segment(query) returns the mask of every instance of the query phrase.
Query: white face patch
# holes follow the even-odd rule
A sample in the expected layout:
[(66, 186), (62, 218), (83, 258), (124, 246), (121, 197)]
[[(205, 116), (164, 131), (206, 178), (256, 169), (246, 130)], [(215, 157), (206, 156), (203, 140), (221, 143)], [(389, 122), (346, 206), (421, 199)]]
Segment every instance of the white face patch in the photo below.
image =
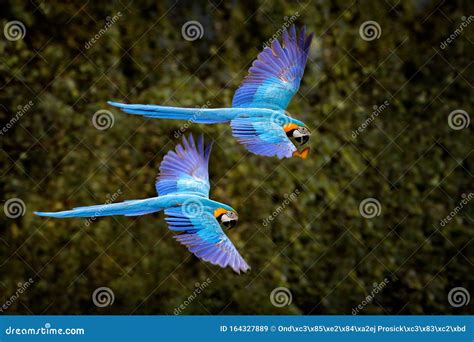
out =
[(301, 133), (300, 130), (296, 130), (293, 132), (293, 136), (296, 138), (300, 138), (305, 135)]
[(231, 211), (227, 211), (226, 213), (221, 216), (221, 221), (223, 225), (230, 228), (234, 226), (237, 222), (238, 221), (238, 217), (236, 213)]
[(293, 136), (297, 142), (301, 144), (305, 144), (309, 139), (310, 133), (308, 129), (304, 127), (299, 127), (299, 128), (293, 131)]

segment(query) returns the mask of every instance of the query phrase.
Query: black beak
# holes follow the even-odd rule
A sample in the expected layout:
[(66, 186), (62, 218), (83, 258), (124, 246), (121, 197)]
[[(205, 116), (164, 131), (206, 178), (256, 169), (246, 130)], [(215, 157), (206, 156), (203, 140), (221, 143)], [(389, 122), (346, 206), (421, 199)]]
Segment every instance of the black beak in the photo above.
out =
[(232, 229), (237, 224), (237, 220), (229, 220), (224, 222), (223, 221), (223, 225), (228, 229)]
[(297, 137), (294, 139), (301, 145), (303, 145), (308, 142), (309, 138), (309, 135), (303, 135), (305, 136)]

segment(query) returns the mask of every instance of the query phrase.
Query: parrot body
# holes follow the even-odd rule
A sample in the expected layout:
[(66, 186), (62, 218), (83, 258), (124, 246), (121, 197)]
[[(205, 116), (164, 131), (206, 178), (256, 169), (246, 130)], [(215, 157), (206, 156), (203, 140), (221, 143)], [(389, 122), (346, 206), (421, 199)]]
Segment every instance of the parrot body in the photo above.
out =
[(208, 209), (209, 211), (213, 211), (219, 208), (223, 208), (229, 210), (234, 210), (230, 207), (222, 203), (208, 199), (190, 193), (188, 194), (173, 194), (144, 199), (132, 200), (128, 200), (121, 203), (117, 203), (79, 207), (70, 210), (57, 212), (35, 212), (36, 215), (57, 218), (91, 217), (121, 215), (128, 216), (139, 216), (161, 211), (169, 208), (181, 206), (188, 202), (194, 202), (198, 206)]
[(228, 205), (209, 199), (210, 185), (208, 171), (208, 165), (212, 143), (205, 146), (202, 136), (196, 145), (190, 134), (189, 139), (183, 136), (183, 144), (176, 147), (175, 151), (171, 151), (166, 154), (161, 164), (156, 186), (158, 197), (127, 201), (119, 203), (79, 207), (70, 210), (57, 212), (35, 212), (36, 215), (57, 218), (90, 217), (110, 216), (114, 215), (137, 216), (164, 211), (169, 229), (176, 233), (175, 239), (185, 246), (199, 258), (222, 267), (231, 267), (236, 273), (245, 272), (250, 268), (221, 228), (219, 221), (227, 228), (232, 228), (236, 223), (238, 219), (236, 211)]
[(151, 118), (183, 120), (203, 124), (230, 123), (234, 137), (250, 151), (255, 154), (266, 156), (276, 156), (281, 159), (294, 156), (306, 158), (309, 151), (308, 147), (300, 153), (289, 138), (293, 138), (302, 145), (308, 141), (310, 133), (303, 122), (292, 118), (286, 110), (291, 99), (298, 90), (303, 76), (313, 35), (306, 36), (304, 27), (297, 36), (294, 24), (289, 31), (283, 32), (283, 47), (276, 38), (271, 46), (264, 49), (253, 63), (246, 78), (236, 92), (233, 99), (232, 108), (188, 108), (135, 104), (125, 104), (108, 101), (110, 105), (117, 107), (127, 113)]

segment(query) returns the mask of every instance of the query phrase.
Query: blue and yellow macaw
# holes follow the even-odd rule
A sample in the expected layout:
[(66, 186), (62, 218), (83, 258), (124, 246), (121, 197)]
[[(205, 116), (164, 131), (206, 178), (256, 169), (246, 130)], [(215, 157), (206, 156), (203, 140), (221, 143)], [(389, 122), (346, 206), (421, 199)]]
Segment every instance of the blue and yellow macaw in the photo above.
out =
[(156, 105), (125, 104), (108, 101), (110, 105), (117, 107), (127, 113), (153, 118), (186, 120), (190, 122), (209, 124), (230, 122), (234, 137), (252, 153), (265, 156), (276, 156), (281, 159), (296, 156), (305, 159), (309, 152), (309, 147), (299, 152), (289, 138), (294, 138), (301, 146), (309, 140), (310, 132), (304, 123), (289, 116), (286, 109), (291, 99), (298, 90), (303, 76), (313, 35), (306, 35), (304, 26), (297, 36), (294, 24), (289, 31), (283, 32), (283, 47), (276, 39), (258, 55), (245, 79), (234, 95), (232, 108), (217, 108), (213, 109), (172, 107)]
[(176, 233), (175, 239), (185, 246), (200, 259), (222, 267), (231, 267), (236, 273), (245, 272), (250, 268), (221, 228), (219, 222), (227, 229), (233, 228), (238, 220), (237, 212), (231, 207), (225, 204), (209, 199), (210, 183), (209, 184), (208, 166), (212, 143), (205, 146), (202, 135), (196, 145), (191, 134), (188, 139), (183, 136), (183, 145), (178, 144), (175, 151), (169, 151), (165, 156), (160, 166), (156, 186), (158, 197), (136, 200), (131, 200), (119, 203), (81, 207), (66, 211), (54, 212), (34, 212), (38, 215), (57, 218), (109, 216), (114, 215), (139, 216), (164, 210), (169, 229)]

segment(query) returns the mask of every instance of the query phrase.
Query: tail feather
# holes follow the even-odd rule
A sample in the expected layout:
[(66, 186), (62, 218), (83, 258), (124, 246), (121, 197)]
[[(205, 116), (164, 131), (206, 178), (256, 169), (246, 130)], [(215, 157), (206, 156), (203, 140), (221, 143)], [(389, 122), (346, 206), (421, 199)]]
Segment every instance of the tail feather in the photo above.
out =
[(211, 109), (199, 107), (195, 108), (187, 108), (153, 105), (131, 104), (126, 104), (108, 101), (109, 105), (116, 107), (129, 114), (140, 115), (150, 118), (170, 119), (181, 120), (187, 120), (191, 122), (207, 124), (221, 123), (228, 122), (236, 116), (236, 110), (232, 108), (215, 108)]
[(134, 216), (143, 215), (163, 210), (164, 208), (159, 202), (157, 197), (140, 200), (132, 200), (119, 203), (78, 207), (71, 210), (56, 212), (34, 212), (36, 215), (41, 216), (57, 218), (86, 217), (96, 217), (117, 215)]

